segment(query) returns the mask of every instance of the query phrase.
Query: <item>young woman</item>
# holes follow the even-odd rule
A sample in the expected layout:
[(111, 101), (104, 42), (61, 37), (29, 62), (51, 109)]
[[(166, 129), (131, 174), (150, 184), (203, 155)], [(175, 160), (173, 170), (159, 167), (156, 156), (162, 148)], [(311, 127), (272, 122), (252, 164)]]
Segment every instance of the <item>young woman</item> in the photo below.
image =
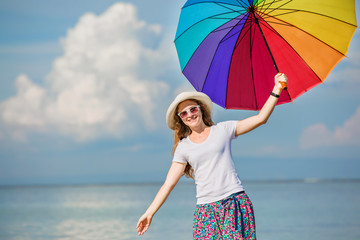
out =
[(246, 194), (235, 169), (231, 154), (231, 140), (256, 128), (266, 123), (274, 109), (283, 88), (281, 82), (287, 83), (287, 78), (285, 74), (280, 73), (275, 76), (275, 85), (271, 94), (258, 115), (242, 120), (221, 122), (215, 125), (211, 119), (212, 102), (208, 96), (199, 92), (187, 92), (179, 94), (168, 108), (166, 119), (169, 127), (174, 130), (175, 143), (173, 150), (173, 161), (165, 181), (150, 206), (140, 218), (137, 225), (138, 235), (144, 234), (150, 226), (153, 217), (165, 201), (181, 177), (185, 174), (195, 180), (197, 202), (193, 224), (193, 239), (256, 239), (255, 228), (255, 221), (252, 203)]

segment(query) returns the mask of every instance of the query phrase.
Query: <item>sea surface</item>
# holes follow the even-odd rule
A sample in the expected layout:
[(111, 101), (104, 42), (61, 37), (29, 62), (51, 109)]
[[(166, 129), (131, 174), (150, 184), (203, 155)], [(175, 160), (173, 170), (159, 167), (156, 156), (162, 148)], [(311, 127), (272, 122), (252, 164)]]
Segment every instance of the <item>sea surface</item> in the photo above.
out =
[[(134, 239), (181, 240), (192, 239), (192, 222), (195, 205), (195, 185), (191, 182), (181, 182), (175, 188), (164, 205), (155, 216), (149, 230), (145, 235), (138, 237), (136, 231), (136, 223), (153, 199), (161, 184), (134, 184), (100, 185), (0, 187), (0, 240), (48, 240), (53, 239), (70, 240), (130, 240)], [(303, 181), (281, 181), (243, 182), (247, 193), (253, 202), (256, 219), (257, 239), (264, 240), (360, 240), (360, 180), (336, 180), (331, 181), (311, 180)]]

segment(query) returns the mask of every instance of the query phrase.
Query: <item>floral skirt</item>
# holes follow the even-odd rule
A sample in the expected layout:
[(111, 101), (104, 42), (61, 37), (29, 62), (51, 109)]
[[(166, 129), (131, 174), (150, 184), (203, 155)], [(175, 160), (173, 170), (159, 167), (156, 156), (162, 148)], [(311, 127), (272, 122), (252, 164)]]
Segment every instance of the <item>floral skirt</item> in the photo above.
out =
[(216, 202), (205, 204), (200, 204), (196, 206), (193, 223), (193, 238), (197, 240), (251, 240), (256, 240), (255, 225), (255, 218), (252, 203), (244, 191), (239, 193), (235, 193), (224, 199)]

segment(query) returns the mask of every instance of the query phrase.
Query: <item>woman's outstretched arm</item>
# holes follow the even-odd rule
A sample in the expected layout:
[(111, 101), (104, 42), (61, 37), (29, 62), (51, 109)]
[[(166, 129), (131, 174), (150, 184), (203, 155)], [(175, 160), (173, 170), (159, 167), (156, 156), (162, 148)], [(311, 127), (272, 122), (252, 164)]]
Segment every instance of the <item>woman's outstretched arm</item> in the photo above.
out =
[(145, 233), (149, 227), (151, 223), (153, 217), (166, 200), (169, 195), (178, 182), (181, 177), (184, 173), (185, 168), (186, 164), (183, 163), (173, 162), (170, 168), (166, 179), (164, 183), (158, 192), (156, 196), (151, 204), (146, 211), (140, 218), (137, 224), (137, 231), (139, 235), (141, 235)]
[[(257, 115), (238, 121), (235, 134), (236, 136), (247, 133), (260, 126), (266, 123), (267, 121), (274, 109), (279, 98), (272, 96), (270, 94), (268, 99), (264, 105), (261, 110)], [(286, 75), (282, 73), (278, 73), (274, 78), (275, 78), (275, 85), (273, 89), (273, 92), (279, 96), (282, 91), (282, 87), (280, 82), (285, 82), (287, 85), (287, 79)]]

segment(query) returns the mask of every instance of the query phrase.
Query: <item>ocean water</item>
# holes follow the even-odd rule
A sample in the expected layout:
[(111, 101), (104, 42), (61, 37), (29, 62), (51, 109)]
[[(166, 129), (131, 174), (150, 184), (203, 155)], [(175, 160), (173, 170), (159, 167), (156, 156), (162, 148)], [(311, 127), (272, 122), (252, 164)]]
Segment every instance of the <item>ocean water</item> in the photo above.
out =
[[(109, 239), (126, 240), (134, 239), (181, 240), (192, 239), (192, 220), (195, 207), (195, 187), (193, 183), (183, 182), (177, 185), (163, 206), (155, 216), (149, 231), (139, 238), (136, 233), (136, 224), (139, 218), (151, 202), (161, 185), (157, 184), (84, 185), (80, 186), (48, 186), (26, 187), (0, 187), (0, 240), (7, 240), (48, 240), (53, 239), (70, 240), (105, 240)], [(257, 238), (261, 240), (298, 240), (303, 239), (332, 240), (360, 240), (360, 181), (293, 181), (291, 182), (243, 182), (247, 193), (253, 202), (256, 220)]]

